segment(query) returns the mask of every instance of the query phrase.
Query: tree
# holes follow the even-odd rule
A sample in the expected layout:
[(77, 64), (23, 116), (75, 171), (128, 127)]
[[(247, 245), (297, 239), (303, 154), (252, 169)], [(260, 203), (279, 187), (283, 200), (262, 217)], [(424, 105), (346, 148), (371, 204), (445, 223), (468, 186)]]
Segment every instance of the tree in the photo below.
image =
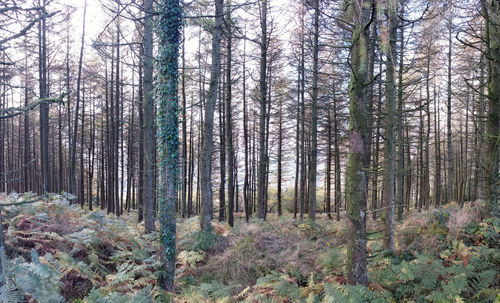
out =
[(260, 17), (261, 37), (259, 45), (260, 46), (259, 81), (259, 102), (260, 100), (259, 109), (260, 112), (259, 117), (259, 163), (257, 183), (258, 191), (258, 216), (260, 220), (266, 220), (265, 201), (266, 196), (265, 191), (266, 186), (265, 181), (266, 175), (267, 161), (266, 146), (265, 142), (266, 136), (266, 108), (267, 104), (266, 100), (267, 96), (267, 80), (266, 76), (267, 68), (267, 48), (268, 44), (267, 31), (267, 12), (268, 0), (262, 0), (259, 2), (261, 12)]
[(500, 216), (498, 205), (500, 182), (499, 161), (500, 163), (500, 3), (497, 1), (489, 1), (481, 0), (482, 11), (485, 21), (485, 38), (486, 44), (485, 55), (488, 61), (488, 76), (487, 80), (488, 96), (487, 129), (486, 142), (487, 146), (486, 155), (486, 161), (487, 179), (486, 177), (488, 200), (489, 200), (488, 207), (489, 212), (494, 216)]
[(157, 61), (158, 79), (155, 91), (158, 104), (158, 126), (160, 153), (160, 190), (158, 210), (159, 214), (161, 249), (161, 257), (166, 274), (160, 281), (161, 288), (172, 291), (174, 286), (176, 231), (176, 203), (179, 174), (179, 154), (178, 105), (178, 66), (179, 48), (181, 37), (180, 33), (182, 13), (179, 0), (164, 0), (159, 2), (158, 9), (158, 19), (157, 23), (159, 42), (159, 51)]
[(368, 75), (369, 53), (370, 46), (369, 39), (369, 27), (374, 7), (374, 2), (370, 0), (353, 0), (352, 5), (352, 20), (354, 25), (352, 33), (352, 40), (350, 61), (351, 69), (351, 81), (349, 90), (350, 104), (349, 147), (349, 152), (346, 175), (346, 189), (347, 215), (349, 234), (347, 246), (347, 261), (348, 283), (353, 284), (368, 285), (367, 272), (366, 231), (367, 177), (366, 169), (369, 163), (367, 142), (370, 131), (368, 122), (369, 118), (367, 92)]
[(397, 0), (391, 0), (386, 2), (386, 9), (388, 16), (388, 22), (387, 26), (388, 36), (388, 41), (385, 41), (387, 50), (386, 59), (386, 87), (385, 91), (386, 95), (385, 128), (385, 150), (384, 183), (385, 187), (384, 191), (384, 195), (386, 211), (386, 227), (385, 248), (393, 253), (395, 252), (394, 235), (394, 225), (395, 205), (394, 201), (395, 163), (395, 137), (396, 115), (396, 92), (395, 73), (397, 61), (396, 45), (397, 33), (397, 10), (398, 4)]
[(447, 163), (448, 175), (447, 198), (447, 202), (451, 202), (453, 199), (453, 176), (454, 170), (452, 136), (452, 101), (451, 103), (452, 97), (452, 49), (453, 43), (452, 39), (453, 27), (453, 14), (450, 9), (450, 14), (448, 18), (448, 49), (447, 84)]
[(228, 178), (227, 177), (228, 185), (228, 224), (232, 227), (234, 224), (233, 208), (234, 210), (234, 191), (235, 183), (234, 172), (235, 158), (233, 146), (232, 109), (232, 79), (231, 75), (232, 61), (232, 35), (231, 4), (230, 0), (228, 2), (226, 25), (227, 45), (227, 55), (226, 78), (226, 103), (225, 107), (226, 111), (226, 125), (225, 129), (226, 137), (227, 160)]
[(314, 221), (316, 218), (316, 193), (317, 189), (316, 186), (317, 164), (317, 126), (318, 122), (317, 113), (318, 91), (318, 60), (319, 48), (318, 44), (319, 34), (319, 16), (320, 12), (319, 7), (319, 0), (314, 0), (314, 23), (313, 46), (312, 94), (311, 117), (311, 143), (309, 163), (308, 189), (309, 201), (310, 205), (309, 212), (309, 218)]
[(143, 107), (143, 115), (144, 155), (143, 175), (144, 173), (143, 187), (145, 216), (144, 217), (146, 233), (149, 233), (155, 229), (155, 208), (154, 204), (155, 190), (155, 173), (156, 161), (155, 130), (154, 125), (155, 117), (153, 99), (153, 37), (152, 28), (153, 0), (144, 0), (144, 9), (145, 17), (144, 22), (143, 45), (144, 49), (143, 68), (144, 76), (143, 83), (144, 87), (143, 92), (144, 96)]
[(200, 160), (201, 197), (202, 201), (202, 210), (200, 218), (200, 226), (203, 232), (211, 230), (211, 223), (213, 212), (213, 207), (211, 183), (211, 172), (213, 141), (213, 125), (215, 105), (217, 97), (217, 92), (220, 74), (220, 61), (221, 59), (220, 46), (223, 18), (223, 0), (215, 0), (215, 26), (213, 30), (212, 41), (212, 62), (211, 73), (208, 96), (205, 106), (205, 112), (203, 132), (203, 139)]
[[(78, 130), (78, 119), (80, 103), (80, 95), (81, 77), (83, 60), (84, 50), (85, 29), (86, 11), (86, 3), (85, 1), (84, 10), (83, 21), (81, 42), (78, 69), (75, 110), (75, 117), (74, 122), (73, 137), (71, 141), (70, 154), (70, 173), (69, 178), (70, 186), (69, 190), (74, 194), (76, 193), (76, 145)], [(83, 200), (83, 197), (79, 198)]]
[[(44, 193), (50, 192), (50, 179), (49, 156), (49, 106), (46, 102), (42, 102), (39, 107), (40, 119), (40, 146), (41, 162), (42, 184), (42, 188)], [(47, 60), (46, 37), (46, 18), (42, 18), (39, 22), (38, 28), (39, 48), (39, 82), (40, 98), (43, 99), (48, 97), (47, 86)], [(45, 0), (42, 0), (41, 8), (45, 14)]]

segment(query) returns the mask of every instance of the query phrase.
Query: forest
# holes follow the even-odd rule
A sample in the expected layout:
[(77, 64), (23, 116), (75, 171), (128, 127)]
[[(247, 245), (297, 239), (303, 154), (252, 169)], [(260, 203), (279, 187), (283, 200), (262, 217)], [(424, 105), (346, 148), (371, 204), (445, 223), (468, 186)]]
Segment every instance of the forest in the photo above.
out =
[(500, 1), (496, 0), (70, 0), (0, 0), (0, 303), (27, 302), (31, 303), (292, 302), (500, 302), (500, 23)]

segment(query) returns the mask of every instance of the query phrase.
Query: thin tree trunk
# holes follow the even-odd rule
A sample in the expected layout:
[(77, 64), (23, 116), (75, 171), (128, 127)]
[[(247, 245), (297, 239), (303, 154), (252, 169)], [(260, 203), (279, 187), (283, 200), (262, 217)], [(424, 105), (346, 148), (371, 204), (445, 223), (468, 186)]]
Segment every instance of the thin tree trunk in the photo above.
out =
[[(226, 133), (225, 124), (225, 105), (223, 100), (221, 99), (218, 110), (219, 110), (219, 134), (220, 142), (219, 146), (220, 158), (220, 174), (219, 197), (219, 216), (218, 220), (221, 222), (225, 220), (226, 202), (225, 194), (226, 174), (226, 154), (225, 131)], [(223, 89), (219, 87), (219, 95), (224, 97), (224, 93)], [(222, 86), (226, 85), (224, 79), (223, 81)]]
[[(138, 163), (138, 195), (137, 199), (138, 209), (138, 222), (142, 222), (144, 218), (144, 157), (145, 150), (144, 147), (144, 106), (143, 102), (144, 98), (143, 87), (143, 67), (144, 63), (140, 61), (139, 68), (139, 75), (138, 98), (139, 126), (139, 130)], [(141, 44), (140, 49), (140, 60), (144, 60), (144, 48)]]
[(154, 122), (155, 118), (154, 114), (153, 93), (153, 39), (152, 28), (153, 0), (144, 0), (144, 9), (145, 13), (143, 42), (144, 52), (143, 64), (144, 82), (143, 120), (144, 152), (143, 177), (144, 176), (143, 186), (144, 204), (145, 215), (144, 217), (146, 233), (149, 233), (155, 229), (155, 205), (154, 201), (155, 197), (154, 185), (155, 179), (155, 171), (156, 163), (155, 158), (156, 154)]
[(387, 208), (386, 215), (386, 226), (385, 249), (395, 254), (394, 231), (394, 224), (395, 206), (394, 199), (395, 151), (395, 129), (397, 116), (396, 109), (396, 90), (395, 75), (397, 60), (396, 46), (397, 34), (397, 0), (390, 0), (386, 3), (389, 16), (388, 25), (388, 49), (386, 59), (386, 86), (385, 90), (386, 96), (385, 129), (385, 152), (384, 159), (385, 163), (384, 172), (385, 190), (384, 188), (385, 207)]
[(231, 75), (232, 61), (232, 37), (231, 2), (228, 2), (226, 19), (227, 49), (226, 82), (226, 124), (225, 132), (226, 132), (227, 163), (228, 187), (228, 224), (232, 227), (234, 224), (234, 218), (233, 214), (234, 206), (234, 159), (235, 157), (233, 148), (232, 119), (232, 79)]
[[(181, 174), (181, 216), (184, 218), (186, 215), (186, 209), (187, 187), (187, 132), (186, 99), (186, 81), (185, 54), (185, 45), (186, 39), (183, 40), (182, 47), (182, 73), (181, 78), (182, 100), (182, 154), (181, 161), (182, 165)], [(184, 27), (183, 26), (183, 37), (185, 32)]]
[(447, 152), (448, 174), (447, 203), (453, 201), (453, 177), (454, 167), (452, 139), (451, 118), (452, 120), (451, 108), (452, 86), (451, 82), (452, 72), (452, 48), (453, 44), (452, 40), (453, 24), (453, 16), (450, 14), (448, 22), (448, 58), (447, 91)]
[(312, 94), (311, 115), (311, 142), (309, 168), (308, 193), (310, 206), (309, 211), (309, 218), (314, 221), (316, 218), (316, 209), (317, 205), (316, 196), (316, 186), (317, 164), (317, 112), (318, 90), (318, 62), (319, 48), (318, 44), (319, 32), (319, 0), (314, 0), (314, 23), (313, 46)]
[(242, 77), (242, 82), (243, 116), (243, 129), (245, 156), (245, 167), (244, 186), (243, 193), (245, 212), (245, 219), (248, 224), (250, 215), (251, 212), (250, 207), (250, 197), (249, 186), (250, 178), (249, 155), (249, 142), (247, 109), (246, 88), (246, 40), (244, 40), (243, 50)]
[[(51, 189), (50, 178), (49, 155), (49, 142), (48, 144), (49, 136), (49, 107), (48, 103), (42, 102), (39, 107), (40, 119), (40, 149), (41, 161), (42, 183), (42, 188), (44, 193), (48, 193)], [(48, 97), (47, 88), (47, 71), (46, 36), (46, 19), (43, 17), (39, 23), (39, 82), (40, 98), (42, 99)], [(42, 8), (45, 13), (45, 0), (42, 0)]]
[[(403, 130), (403, 80), (404, 58), (404, 47), (405, 43), (404, 36), (404, 23), (401, 19), (399, 31), (399, 41), (400, 45), (399, 50), (398, 86), (397, 125), (397, 144), (398, 152), (396, 173), (397, 183), (397, 195), (396, 199), (397, 207), (397, 219), (402, 221), (404, 202), (404, 178), (405, 164), (404, 153)], [(400, 15), (404, 17), (405, 0), (401, 0), (400, 3)]]
[(267, 87), (266, 75), (267, 67), (267, 12), (268, 0), (260, 0), (261, 18), (260, 22), (261, 30), (260, 53), (259, 93), (260, 97), (259, 136), (259, 166), (257, 182), (258, 192), (258, 218), (265, 221), (265, 184), (267, 161), (266, 157), (265, 134), (266, 109)]
[[(84, 159), (83, 154), (84, 156), (85, 136), (84, 128), (85, 126), (85, 85), (83, 85), (82, 92), (82, 100), (81, 123), (80, 146), (80, 165), (79, 192), (79, 200), (81, 208), (83, 209), (85, 200), (85, 195), (84, 188), (85, 190), (84, 177)], [(75, 120), (75, 123), (78, 123), (78, 120)]]
[[(75, 194), (76, 192), (76, 145), (78, 130), (78, 119), (80, 103), (80, 95), (81, 77), (83, 61), (84, 48), (85, 34), (86, 6), (86, 0), (85, 1), (84, 6), (83, 21), (81, 43), (79, 61), (78, 67), (77, 84), (76, 95), (75, 114), (73, 134), (73, 139), (71, 140), (70, 151), (70, 173), (69, 177), (70, 183), (70, 187), (69, 189), (70, 193)], [(84, 199), (81, 196), (80, 199)]]

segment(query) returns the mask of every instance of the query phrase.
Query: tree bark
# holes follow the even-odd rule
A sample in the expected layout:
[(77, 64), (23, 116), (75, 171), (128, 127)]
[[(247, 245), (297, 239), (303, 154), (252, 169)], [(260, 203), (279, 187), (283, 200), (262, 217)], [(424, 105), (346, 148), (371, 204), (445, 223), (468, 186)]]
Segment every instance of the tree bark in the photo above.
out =
[(310, 205), (309, 212), (309, 218), (314, 221), (316, 218), (316, 209), (317, 205), (316, 196), (316, 186), (317, 164), (317, 112), (318, 90), (318, 62), (319, 48), (318, 44), (319, 32), (319, 0), (314, 0), (314, 23), (313, 46), (313, 59), (312, 82), (312, 93), (311, 116), (311, 143), (309, 163), (308, 189), (309, 201)]
[(500, 175), (499, 169), (500, 155), (500, 4), (496, 1), (490, 1), (487, 8), (485, 1), (481, 1), (485, 18), (486, 54), (488, 61), (488, 76), (487, 80), (488, 96), (487, 128), (486, 145), (486, 180), (488, 204), (487, 209), (492, 216), (500, 217), (500, 213), (498, 207)]
[(212, 227), (211, 224), (213, 209), (211, 182), (211, 172), (213, 141), (213, 128), (214, 112), (217, 95), (218, 84), (220, 75), (220, 46), (223, 17), (223, 0), (215, 0), (215, 27), (213, 31), (212, 42), (212, 62), (210, 82), (207, 102), (205, 108), (205, 112), (203, 132), (203, 138), (200, 162), (200, 175), (201, 183), (200, 185), (202, 206), (200, 218), (200, 226), (202, 231), (210, 231)]
[[(73, 136), (70, 147), (70, 173), (69, 178), (70, 186), (69, 190), (72, 194), (76, 194), (76, 145), (78, 130), (78, 119), (80, 103), (80, 94), (81, 78), (83, 59), (84, 49), (85, 31), (86, 9), (86, 0), (84, 6), (83, 22), (81, 42), (79, 61), (78, 67), (77, 84), (76, 94), (75, 115), (74, 123)], [(83, 199), (83, 197), (80, 198)]]
[(233, 214), (234, 206), (234, 182), (235, 184), (234, 175), (234, 159), (235, 157), (233, 148), (232, 119), (232, 79), (231, 75), (232, 61), (232, 35), (231, 2), (228, 2), (226, 26), (227, 44), (227, 54), (226, 77), (226, 107), (225, 105), (226, 113), (226, 125), (225, 129), (226, 135), (227, 160), (228, 192), (228, 213), (227, 211), (228, 224), (232, 227), (234, 224), (234, 218)]
[(384, 172), (384, 182), (385, 184), (384, 195), (386, 211), (386, 235), (384, 243), (385, 249), (395, 254), (394, 231), (394, 222), (395, 208), (394, 197), (395, 151), (395, 143), (396, 109), (396, 92), (395, 73), (397, 61), (396, 45), (397, 33), (397, 8), (398, 4), (396, 0), (390, 0), (386, 3), (388, 15), (388, 50), (386, 56), (386, 85), (385, 89), (386, 97), (385, 126), (385, 154), (384, 159), (385, 163)]
[[(42, 187), (43, 193), (48, 193), (51, 189), (50, 178), (49, 155), (48, 145), (49, 135), (49, 104), (45, 102), (42, 102), (39, 107), (40, 119), (40, 149), (41, 161)], [(46, 42), (46, 20), (44, 16), (39, 22), (39, 82), (40, 98), (43, 99), (47, 97), (47, 65)], [(42, 0), (42, 7), (45, 14), (45, 0)]]
[(143, 109), (144, 160), (143, 168), (144, 182), (143, 187), (145, 215), (144, 217), (146, 233), (149, 233), (155, 229), (155, 193), (154, 188), (156, 163), (155, 158), (156, 152), (154, 123), (155, 119), (153, 99), (153, 36), (152, 31), (153, 21), (152, 17), (153, 13), (153, 0), (144, 0), (144, 10), (145, 14), (144, 25), (143, 43), (144, 51), (143, 65), (144, 79), (144, 87), (143, 92), (144, 94)]
[(349, 234), (347, 246), (347, 276), (349, 284), (359, 284), (368, 285), (367, 272), (366, 231), (367, 179), (366, 169), (369, 163), (367, 142), (370, 131), (368, 122), (369, 118), (367, 94), (368, 71), (366, 67), (370, 60), (369, 25), (374, 4), (372, 0), (354, 0), (352, 4), (354, 26), (352, 36), (351, 56), (350, 113), (349, 140), (349, 152), (346, 175), (346, 186), (347, 218)]
[(266, 115), (267, 81), (266, 77), (267, 65), (267, 48), (268, 44), (267, 37), (267, 12), (268, 0), (261, 0), (260, 2), (261, 16), (260, 24), (261, 28), (260, 55), (259, 91), (260, 100), (259, 131), (259, 165), (257, 182), (258, 194), (258, 215), (259, 219), (264, 220), (266, 215), (265, 210), (265, 184), (267, 161), (265, 139), (266, 135), (265, 131), (266, 127), (265, 123), (266, 119)]

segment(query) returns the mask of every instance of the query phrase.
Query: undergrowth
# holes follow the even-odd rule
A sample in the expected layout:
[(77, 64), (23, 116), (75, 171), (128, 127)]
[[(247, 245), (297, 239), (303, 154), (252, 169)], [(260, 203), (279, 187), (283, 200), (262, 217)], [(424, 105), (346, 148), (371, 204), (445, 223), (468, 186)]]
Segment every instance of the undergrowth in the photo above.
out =
[[(315, 222), (295, 220), (270, 214), (267, 222), (253, 219), (247, 224), (238, 215), (235, 228), (213, 221), (213, 231), (201, 233), (198, 229), (198, 218), (179, 219), (175, 293), (164, 293), (156, 287), (156, 279), (161, 273), (158, 255), (158, 233), (144, 235), (143, 226), (135, 222), (136, 213), (118, 218), (99, 211), (89, 212), (69, 204), (64, 196), (52, 195), (45, 201), (2, 209), (6, 249), (0, 255), (4, 270), (4, 284), (0, 291), (0, 302), (74, 302), (78, 303), (153, 302), (419, 302), (500, 302), (500, 236), (500, 219), (486, 217), (481, 202), (468, 203), (462, 208), (455, 204), (422, 212), (412, 211), (405, 214), (405, 220), (396, 224), (396, 255), (384, 255), (379, 233), (373, 233), (368, 242), (369, 262), (369, 283), (368, 287), (347, 285), (345, 267), (346, 224), (321, 217)], [(377, 220), (368, 222), (368, 231), (374, 231), (380, 224)], [(4, 200), (21, 201), (28, 196), (12, 195)]]

